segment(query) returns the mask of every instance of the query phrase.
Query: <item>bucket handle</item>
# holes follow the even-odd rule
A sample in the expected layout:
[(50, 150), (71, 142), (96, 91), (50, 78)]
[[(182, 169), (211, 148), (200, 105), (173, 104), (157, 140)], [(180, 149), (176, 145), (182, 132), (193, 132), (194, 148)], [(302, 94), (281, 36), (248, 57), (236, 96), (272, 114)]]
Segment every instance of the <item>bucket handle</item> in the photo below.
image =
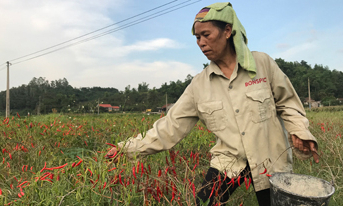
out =
[[(327, 166), (328, 167), (331, 174), (330, 174), (332, 178), (332, 179), (330, 183), (334, 188), (335, 184), (335, 180), (334, 182), (335, 179), (332, 171), (330, 167), (326, 161), (319, 155), (317, 151), (313, 151), (320, 157), (320, 159), (324, 161), (324, 162)], [(296, 147), (293, 146), (291, 146), (289, 147), (282, 152), (279, 156), (273, 163), (271, 166), (272, 169), (273, 166), (284, 153), (291, 148), (292, 148), (292, 149)], [(306, 147), (309, 149), (311, 148)]]

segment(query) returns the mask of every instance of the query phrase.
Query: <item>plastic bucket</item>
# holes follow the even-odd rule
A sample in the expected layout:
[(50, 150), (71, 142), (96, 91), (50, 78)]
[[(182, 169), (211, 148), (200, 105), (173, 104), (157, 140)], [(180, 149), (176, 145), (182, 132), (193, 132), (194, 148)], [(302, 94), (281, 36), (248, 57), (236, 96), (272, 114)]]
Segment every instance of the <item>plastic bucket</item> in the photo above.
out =
[(332, 184), (322, 179), (306, 175), (290, 173), (274, 173), (269, 180), (270, 184), (271, 202), (271, 206), (325, 206), (329, 205), (329, 201), (335, 190)]

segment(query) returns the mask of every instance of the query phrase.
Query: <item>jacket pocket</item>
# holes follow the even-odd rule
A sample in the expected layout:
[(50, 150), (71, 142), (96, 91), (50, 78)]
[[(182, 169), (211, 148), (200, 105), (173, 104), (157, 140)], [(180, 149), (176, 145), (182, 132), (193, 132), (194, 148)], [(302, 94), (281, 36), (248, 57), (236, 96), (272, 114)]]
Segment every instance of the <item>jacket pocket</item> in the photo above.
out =
[(199, 103), (198, 106), (198, 110), (200, 113), (200, 119), (204, 120), (206, 126), (209, 130), (214, 131), (223, 130), (226, 126), (227, 121), (225, 113), (223, 109), (223, 105), (222, 101), (212, 101), (214, 102), (209, 102)]
[(251, 116), (252, 121), (256, 123), (262, 122), (268, 119), (272, 116), (272, 96), (269, 89), (264, 89), (262, 90), (252, 91), (245, 94), (248, 98), (249, 102), (249, 109)]

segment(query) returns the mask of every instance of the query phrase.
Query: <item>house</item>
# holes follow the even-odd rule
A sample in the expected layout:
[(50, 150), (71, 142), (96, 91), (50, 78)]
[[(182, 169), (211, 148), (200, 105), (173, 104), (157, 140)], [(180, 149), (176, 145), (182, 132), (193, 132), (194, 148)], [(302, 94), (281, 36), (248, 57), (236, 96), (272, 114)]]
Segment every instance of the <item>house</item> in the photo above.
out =
[(341, 104), (343, 103), (343, 98), (337, 98), (338, 103)]
[(311, 107), (312, 108), (316, 108), (321, 106), (321, 101), (316, 101), (311, 98), (310, 100), (309, 100), (308, 96), (307, 99), (306, 97), (303, 103), (305, 105), (309, 105), (310, 103)]
[(119, 108), (121, 107), (117, 106), (111, 106), (111, 104), (99, 104), (98, 106), (102, 108), (104, 108), (108, 110), (109, 112), (114, 111), (119, 111)]
[(163, 105), (163, 106), (158, 108), (159, 110), (159, 112), (168, 112), (170, 108), (175, 104), (173, 103), (168, 103), (170, 104)]
[(119, 111), (120, 107), (118, 106), (112, 106), (112, 110), (115, 111)]

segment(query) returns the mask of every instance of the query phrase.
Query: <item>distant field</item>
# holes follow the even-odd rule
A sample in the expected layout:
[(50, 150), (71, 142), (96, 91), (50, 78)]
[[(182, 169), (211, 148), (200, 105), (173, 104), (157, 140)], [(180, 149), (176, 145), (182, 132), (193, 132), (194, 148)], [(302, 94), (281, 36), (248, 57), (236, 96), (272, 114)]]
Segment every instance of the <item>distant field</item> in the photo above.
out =
[[(161, 115), (123, 114), (80, 115), (58, 115), (54, 115), (22, 117), (16, 116), (7, 119), (3, 118), (0, 124), (1, 137), (0, 146), (3, 161), (0, 166), (0, 203), (16, 205), (195, 205), (194, 193), (200, 189), (204, 172), (208, 169), (210, 156), (208, 151), (214, 145), (215, 137), (201, 124), (196, 125), (189, 135), (179, 144), (170, 151), (163, 152), (144, 158), (127, 160), (124, 155), (116, 165), (106, 161), (104, 157), (106, 151), (112, 147), (105, 143), (114, 144), (138, 133), (144, 134)], [(312, 111), (307, 114), (310, 121), (310, 129), (319, 142), (321, 160), (319, 164), (315, 164), (312, 160), (300, 161), (294, 157), (294, 172), (315, 176), (329, 181), (334, 180), (337, 189), (331, 200), (330, 205), (343, 205), (343, 150), (342, 136), (343, 132), (343, 111), (330, 112), (326, 111)], [(251, 186), (247, 191), (244, 183), (231, 198), (228, 205), (258, 205)]]

